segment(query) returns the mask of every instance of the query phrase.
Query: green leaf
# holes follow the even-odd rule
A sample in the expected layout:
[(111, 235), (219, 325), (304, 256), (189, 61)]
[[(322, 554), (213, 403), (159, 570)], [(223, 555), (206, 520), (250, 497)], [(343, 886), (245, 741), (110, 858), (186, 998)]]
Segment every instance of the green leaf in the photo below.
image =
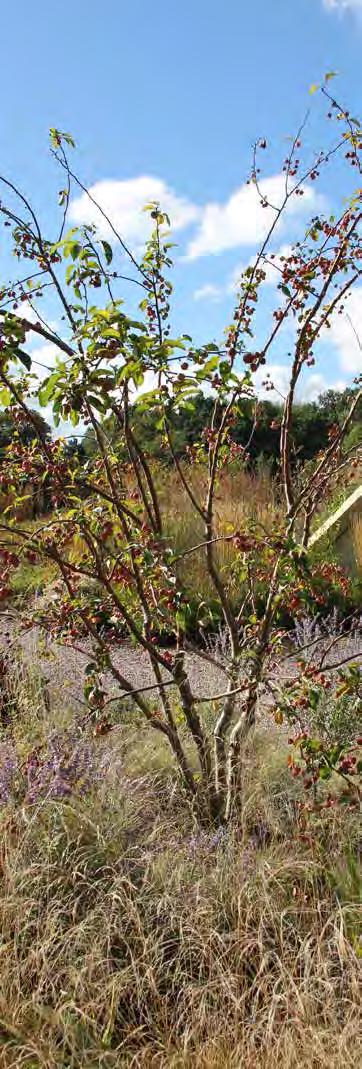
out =
[(74, 264), (69, 264), (66, 269), (65, 276), (65, 280), (67, 284), (69, 283), (74, 274), (75, 269), (73, 265)]
[[(207, 374), (213, 371), (217, 368), (219, 357), (217, 355), (208, 359), (204, 365), (203, 369), (201, 370), (201, 374)], [(229, 364), (228, 369), (229, 371)]]
[(131, 376), (135, 386), (138, 387), (142, 386), (142, 385), (144, 381), (144, 376), (143, 372), (137, 369), (138, 370), (134, 370)]
[(40, 388), (38, 392), (38, 398), (39, 402), (42, 407), (48, 404), (54, 389), (60, 377), (58, 372), (55, 372), (48, 377)]
[(174, 349), (179, 349), (184, 350), (185, 346), (180, 339), (175, 339), (169, 338), (164, 344), (164, 349), (168, 352)]
[(59, 147), (60, 143), (60, 135), (56, 128), (50, 128), (49, 133), (50, 140), (52, 147), (57, 148)]
[(72, 136), (68, 133), (67, 132), (63, 132), (61, 136), (65, 141), (67, 144), (73, 148), (75, 148), (75, 142)]
[(334, 71), (329, 71), (324, 75), (324, 79), (327, 84), (332, 78), (336, 77), (338, 72)]
[(94, 407), (97, 411), (102, 412), (104, 408), (104, 405), (100, 398), (97, 398), (97, 397), (93, 395), (89, 395), (88, 400), (92, 407)]
[(50, 140), (51, 144), (54, 149), (58, 149), (60, 146), (63, 140), (70, 146), (74, 148), (75, 147), (75, 143), (72, 137), (69, 133), (60, 131), (55, 128), (50, 128), (49, 133)]
[(11, 395), (10, 391), (6, 388), (4, 388), (0, 390), (0, 403), (3, 407), (7, 407), (10, 403), (11, 399)]
[(17, 350), (16, 355), (25, 368), (29, 371), (30, 371), (32, 362), (31, 358), (28, 354), (21, 350)]
[(315, 753), (319, 752), (321, 747), (320, 741), (317, 739), (310, 739), (306, 741), (305, 748), (309, 751), (307, 752)]
[(102, 334), (103, 338), (107, 338), (116, 339), (118, 342), (120, 338), (120, 333), (118, 329), (111, 327), (102, 330)]
[(103, 248), (104, 254), (107, 264), (111, 263), (113, 258), (113, 254), (112, 249), (110, 245), (107, 241), (103, 240), (101, 242)]
[(78, 257), (81, 250), (81, 246), (78, 242), (74, 242), (69, 244), (69, 253), (71, 256), (74, 261), (77, 257)]

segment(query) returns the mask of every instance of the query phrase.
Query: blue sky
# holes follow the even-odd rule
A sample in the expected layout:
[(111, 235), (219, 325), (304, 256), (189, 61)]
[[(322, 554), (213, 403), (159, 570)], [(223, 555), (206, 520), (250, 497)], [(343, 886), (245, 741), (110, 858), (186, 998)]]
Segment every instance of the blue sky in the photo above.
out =
[[(358, 112), (361, 84), (362, 0), (197, 0), (168, 3), (164, 0), (81, 0), (54, 5), (45, 0), (19, 1), (2, 11), (1, 102), (1, 171), (20, 183), (34, 201), (48, 227), (53, 221), (51, 204), (60, 183), (47, 156), (47, 133), (50, 126), (71, 131), (77, 142), (77, 168), (86, 184), (97, 188), (135, 246), (141, 240), (145, 217), (139, 211), (142, 201), (158, 194), (176, 222), (175, 327), (193, 333), (198, 341), (219, 337), (232, 307), (232, 278), (238, 266), (249, 262), (262, 224), (242, 187), (249, 168), (252, 141), (263, 134), (268, 138), (264, 175), (277, 183), (287, 135), (293, 133), (309, 102), (308, 86), (332, 69), (339, 72), (338, 91), (351, 108)], [(326, 384), (347, 382), (359, 368), (360, 356), (349, 324), (338, 322), (328, 349), (322, 347), (321, 364), (308, 389), (311, 396)], [(332, 210), (342, 194), (341, 172), (337, 167), (321, 190)], [(308, 136), (311, 147), (318, 147), (322, 133), (322, 110), (317, 101)], [(291, 216), (279, 239), (279, 247), (292, 241), (306, 216)], [(350, 307), (356, 328), (362, 330), (362, 287)], [(73, 206), (73, 218), (81, 220), (86, 211), (82, 202)], [(274, 356), (277, 368), (283, 367), (283, 351)]]

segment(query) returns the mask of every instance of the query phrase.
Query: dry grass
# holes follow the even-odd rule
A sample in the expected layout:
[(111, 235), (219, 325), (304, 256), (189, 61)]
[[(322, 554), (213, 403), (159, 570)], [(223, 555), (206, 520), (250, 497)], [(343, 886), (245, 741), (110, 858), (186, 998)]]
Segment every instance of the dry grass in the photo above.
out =
[(354, 553), (358, 572), (362, 573), (362, 514), (356, 515), (351, 524), (351, 531)]
[(4, 1066), (219, 1066), (258, 1065), (348, 1067), (358, 1064), (358, 1001), (356, 957), (347, 932), (355, 905), (340, 905), (326, 885), (320, 864), (296, 845), (274, 843), (250, 854), (248, 840), (236, 832), (218, 849), (190, 857), (187, 821), (171, 810), (167, 822), (162, 814), (162, 787), (123, 790), (117, 804), (45, 806), (30, 814), (19, 814), (3, 829), (1, 918), (3, 939), (0, 979), (0, 1023)]
[[(238, 530), (246, 531), (251, 521), (260, 523), (269, 531), (278, 515), (277, 489), (270, 476), (268, 468), (253, 472), (242, 470), (232, 472), (225, 469), (220, 474), (216, 493), (215, 526), (217, 535), (227, 535)], [(203, 540), (204, 533), (202, 521), (193, 507), (181, 483), (176, 470), (155, 465), (154, 476), (160, 492), (166, 533), (177, 554), (181, 554)], [(23, 561), (11, 580), (13, 593), (25, 598), (43, 590), (57, 575), (57, 568), (51, 561), (32, 564)], [(208, 599), (212, 593), (205, 563), (204, 552), (200, 551), (187, 558), (187, 563), (180, 565), (180, 574), (188, 590)], [(237, 556), (230, 542), (220, 542), (215, 549), (216, 558), (231, 592), (238, 593), (230, 569)], [(206, 469), (200, 466), (187, 468), (187, 475), (196, 496), (201, 502), (205, 495), (207, 479)], [(52, 517), (48, 515), (34, 520), (19, 520), (17, 525), (34, 532)]]
[[(0, 888), (0, 1069), (137, 1069), (347, 1069), (354, 1069), (361, 1056), (358, 941), (359, 878), (357, 868), (358, 830), (354, 814), (329, 811), (328, 825), (318, 827), (312, 844), (298, 837), (296, 818), (297, 784), (289, 779), (282, 744), (272, 732), (253, 737), (246, 758), (242, 820), (222, 834), (197, 830), (176, 785), (169, 753), (128, 711), (120, 731), (93, 744), (110, 750), (109, 770), (90, 796), (62, 801), (41, 801), (32, 807), (11, 803), (1, 809)], [(22, 757), (46, 738), (50, 726), (62, 727), (72, 719), (72, 711), (64, 709), (57, 724), (35, 671), (30, 680), (19, 667), (12, 681), (13, 714), (2, 735), (12, 736)], [(224, 474), (217, 492), (219, 531), (246, 527), (251, 517), (269, 525), (277, 515), (278, 503), (268, 477)], [(185, 494), (168, 479), (163, 491), (167, 495), (170, 528), (180, 553), (200, 537)], [(200, 555), (194, 555), (188, 563), (188, 581), (199, 589), (205, 578)], [(193, 487), (203, 492), (203, 474), (195, 471)], [(230, 566), (229, 547), (222, 547), (226, 566)]]
[[(247, 532), (251, 522), (260, 524), (269, 531), (280, 514), (276, 486), (266, 468), (256, 472), (241, 470), (232, 473), (226, 469), (220, 473), (215, 498), (215, 535), (229, 535), (236, 531)], [(163, 473), (162, 492), (166, 516), (166, 529), (176, 553), (181, 554), (205, 539), (203, 525), (178, 477), (177, 473), (173, 470)], [(210, 579), (207, 573), (204, 550), (187, 557), (184, 564), (180, 565), (180, 573), (188, 589), (206, 598), (210, 596)], [(235, 550), (230, 542), (220, 542), (215, 548), (215, 557), (231, 592), (237, 596), (237, 584), (233, 584), (232, 566), (236, 558)], [(201, 467), (189, 468), (187, 474), (197, 500), (203, 503), (207, 480), (206, 470)]]
[[(138, 734), (133, 726), (132, 760), (123, 761), (125, 734), (96, 744), (113, 749), (110, 771), (91, 797), (3, 809), (1, 834), (0, 907), (2, 940), (0, 958), (0, 1066), (6, 1069), (88, 1069), (129, 1066), (160, 1069), (240, 1069), (280, 1069), (352, 1069), (359, 1061), (358, 961), (356, 956), (358, 879), (355, 859), (358, 830), (353, 816), (333, 815), (313, 847), (298, 839), (295, 817), (295, 783), (290, 781), (277, 737), (256, 737), (247, 755), (243, 819), (220, 837), (197, 830), (176, 789), (168, 756), (146, 767), (149, 733)], [(39, 706), (22, 721), (19, 709), (11, 730), (22, 747), (41, 736), (53, 719), (34, 680), (32, 693)]]
[[(53, 562), (49, 560), (35, 563), (30, 563), (23, 559), (16, 571), (12, 574), (10, 583), (13, 594), (25, 599), (45, 589), (48, 584), (52, 582), (57, 574), (57, 569)], [(31, 533), (35, 533), (50, 516), (39, 517), (36, 519), (22, 519), (16, 520), (17, 527)], [(2, 535), (7, 544), (11, 543), (11, 533), (10, 531), (4, 535), (2, 531)], [(18, 545), (19, 540), (15, 535), (14, 544), (14, 548)], [(10, 517), (5, 517), (7, 522)]]

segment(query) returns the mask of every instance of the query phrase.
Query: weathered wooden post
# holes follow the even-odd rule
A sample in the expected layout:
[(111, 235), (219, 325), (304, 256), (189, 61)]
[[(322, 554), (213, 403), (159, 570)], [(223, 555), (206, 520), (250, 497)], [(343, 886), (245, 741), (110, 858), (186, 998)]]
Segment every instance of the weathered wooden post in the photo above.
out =
[(360, 576), (362, 572), (362, 485), (360, 485), (346, 500), (318, 529), (309, 539), (308, 549), (312, 548), (325, 537), (331, 538), (341, 562), (348, 574)]

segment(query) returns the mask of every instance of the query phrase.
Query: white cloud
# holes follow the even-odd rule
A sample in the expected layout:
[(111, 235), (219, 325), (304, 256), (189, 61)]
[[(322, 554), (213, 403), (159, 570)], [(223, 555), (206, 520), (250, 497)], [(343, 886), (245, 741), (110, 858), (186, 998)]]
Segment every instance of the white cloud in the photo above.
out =
[(225, 292), (229, 292), (227, 288), (210, 283), (206, 283), (194, 291), (193, 296), (194, 300), (197, 301), (207, 300), (213, 302), (219, 301)]
[(350, 11), (358, 13), (362, 13), (362, 0), (323, 0), (323, 5), (327, 10), (341, 12), (350, 10)]
[[(173, 230), (180, 230), (197, 220), (200, 210), (186, 198), (178, 195), (160, 178), (144, 175), (128, 180), (101, 180), (90, 187), (89, 192), (109, 217), (123, 239), (134, 248), (142, 246), (149, 233), (152, 222), (148, 213), (143, 212), (144, 205), (151, 201), (158, 201), (162, 209), (169, 213)], [(95, 205), (91, 202), (85, 192), (70, 204), (70, 216), (75, 223), (84, 224), (96, 223), (103, 236), (115, 240), (108, 225)]]
[[(223, 284), (218, 285), (207, 283), (195, 290), (193, 296), (196, 301), (203, 300), (207, 300), (215, 302), (221, 300), (222, 297), (229, 294), (234, 294), (239, 285), (241, 277), (246, 268), (255, 264), (256, 258), (254, 255), (247, 263), (240, 263), (236, 265), (231, 274)], [(269, 253), (267, 262), (263, 261), (260, 265), (265, 272), (264, 285), (275, 285), (278, 283), (284, 259), (289, 256), (292, 251), (292, 245), (284, 244), (274, 253), (274, 257), (271, 261)]]
[[(264, 399), (269, 399), (275, 402), (280, 399), (280, 395), (284, 396), (287, 391), (290, 378), (290, 369), (287, 365), (275, 364), (271, 364), (266, 367), (260, 367), (253, 377), (253, 381), (255, 385), (258, 396)], [(266, 381), (272, 383), (276, 390), (267, 389), (261, 384)]]
[[(19, 306), (15, 313), (20, 319), (25, 319), (32, 324), (39, 322), (39, 316), (36, 312), (35, 308), (27, 301), (19, 302)], [(35, 332), (29, 331), (26, 336), (26, 347), (30, 352), (38, 343), (38, 337)]]
[[(253, 376), (253, 382), (257, 396), (262, 399), (270, 400), (274, 402), (281, 402), (287, 393), (290, 381), (291, 369), (289, 365), (275, 363), (259, 369)], [(346, 383), (341, 381), (331, 383), (327, 381), (323, 374), (316, 372), (306, 372), (299, 380), (296, 393), (296, 402), (316, 400), (328, 387), (337, 390), (344, 390)], [(131, 387), (131, 395), (134, 400), (157, 387), (157, 377), (153, 371), (147, 371), (142, 386), (136, 389)], [(266, 379), (269, 372), (269, 381), (273, 383), (274, 390), (267, 389), (262, 384)], [(209, 387), (204, 385), (200, 388), (209, 393)], [(176, 364), (173, 368), (175, 372), (179, 369)]]
[(362, 371), (362, 285), (355, 288), (345, 302), (343, 315), (335, 314), (331, 322), (331, 328), (323, 331), (323, 340), (333, 345), (337, 351), (341, 368), (352, 375)]
[[(277, 285), (283, 266), (283, 262), (292, 253), (292, 246), (289, 244), (284, 244), (279, 249), (274, 252), (272, 250), (273, 259), (271, 259), (271, 253), (268, 254), (266, 261), (261, 261), (259, 266), (265, 273), (264, 285)], [(228, 290), (232, 292), (238, 287), (242, 273), (245, 271), (246, 267), (253, 267), (256, 262), (256, 258), (254, 255), (247, 264), (239, 264), (233, 271), (228, 284)]]
[[(131, 248), (138, 248), (142, 246), (150, 230), (151, 222), (149, 215), (143, 211), (144, 205), (151, 201), (158, 201), (163, 209), (169, 214), (173, 231), (181, 230), (193, 223), (197, 226), (187, 248), (186, 259), (194, 259), (203, 255), (218, 253), (234, 247), (255, 245), (265, 237), (275, 216), (274, 208), (282, 203), (285, 191), (285, 175), (278, 174), (260, 181), (260, 191), (274, 207), (262, 207), (255, 185), (245, 183), (232, 193), (224, 203), (218, 202), (197, 206), (187, 198), (177, 194), (160, 178), (145, 175), (125, 180), (101, 180), (90, 187), (89, 193), (102, 208), (122, 237)], [(70, 217), (75, 223), (84, 224), (96, 223), (102, 235), (114, 240), (109, 226), (92, 200), (83, 192), (70, 206)], [(303, 196), (290, 198), (278, 228), (293, 216), (299, 217), (319, 205), (321, 200), (310, 185), (303, 185)]]
[[(268, 399), (275, 402), (281, 401), (288, 391), (291, 371), (290, 366), (278, 364), (269, 364), (267, 368), (261, 368), (255, 373), (254, 380), (258, 395), (263, 399)], [(346, 384), (342, 381), (333, 382), (332, 384), (328, 382), (323, 374), (318, 372), (307, 373), (301, 377), (298, 383), (296, 394), (296, 401), (310, 402), (318, 399), (319, 396), (329, 388), (336, 390), (343, 390)], [(269, 380), (274, 386), (275, 390), (267, 390), (261, 383), (266, 380), (266, 371), (269, 371)]]
[(24, 318), (29, 322), (33, 324), (39, 321), (39, 317), (34, 308), (29, 301), (23, 301), (19, 303), (19, 304), (17, 309), (15, 313), (19, 318)]
[(297, 392), (297, 398), (306, 402), (311, 402), (317, 400), (319, 396), (329, 388), (333, 388), (335, 390), (343, 390), (345, 386), (345, 383), (338, 382), (331, 384), (327, 382), (325, 376), (321, 373), (316, 372), (311, 374), (307, 374), (305, 377), (301, 378)]
[[(285, 177), (282, 173), (260, 181), (260, 191), (274, 207), (261, 207), (260, 197), (254, 184), (244, 184), (237, 189), (225, 203), (207, 203), (202, 210), (199, 226), (188, 247), (187, 259), (195, 259), (199, 256), (218, 253), (237, 246), (257, 244), (265, 238), (275, 216), (274, 208), (281, 205), (285, 191)], [(297, 216), (316, 207), (317, 197), (312, 187), (305, 185), (303, 197), (291, 197), (278, 228), (293, 215)]]
[[(59, 329), (59, 323), (55, 320), (47, 320), (42, 309), (40, 315), (35, 307), (28, 301), (24, 301), (19, 303), (18, 309), (13, 313), (21, 319), (26, 319), (31, 325), (41, 323), (48, 331), (56, 333)], [(33, 356), (36, 349), (42, 349), (49, 350), (53, 347), (49, 344), (39, 346), (39, 334), (34, 331), (28, 331), (26, 335), (26, 348)], [(39, 319), (42, 314), (43, 320)]]
[(45, 343), (35, 348), (31, 349), (30, 353), (32, 361), (32, 369), (39, 379), (45, 378), (54, 367), (56, 362), (57, 357), (64, 358), (64, 354), (54, 345), (51, 343)]

